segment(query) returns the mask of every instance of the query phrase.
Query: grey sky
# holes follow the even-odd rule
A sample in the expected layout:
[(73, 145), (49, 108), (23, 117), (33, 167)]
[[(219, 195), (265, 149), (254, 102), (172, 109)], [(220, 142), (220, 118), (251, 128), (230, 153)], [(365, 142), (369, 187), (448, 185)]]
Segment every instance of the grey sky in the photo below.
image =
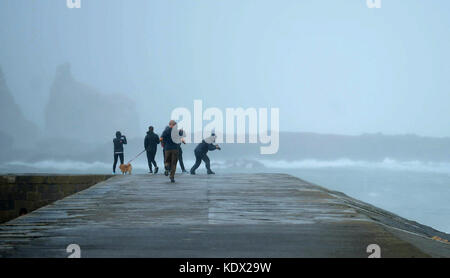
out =
[(364, 0), (284, 0), (278, 1), (248, 0), (179, 0), (175, 1), (121, 0), (82, 0), (82, 9), (66, 9), (65, 0), (0, 0), (0, 65), (14, 97), (28, 118), (42, 125), (44, 109), (57, 66), (69, 61), (75, 78), (106, 93), (124, 93), (138, 103), (142, 129), (149, 124), (165, 125), (172, 109), (181, 105), (192, 109), (194, 99), (202, 99), (205, 107), (280, 107), (281, 131), (308, 131), (325, 133), (356, 134), (367, 132), (381, 132), (391, 134), (413, 133), (430, 136), (450, 136), (450, 16), (450, 2), (445, 0), (384, 0), (382, 9), (368, 9)]

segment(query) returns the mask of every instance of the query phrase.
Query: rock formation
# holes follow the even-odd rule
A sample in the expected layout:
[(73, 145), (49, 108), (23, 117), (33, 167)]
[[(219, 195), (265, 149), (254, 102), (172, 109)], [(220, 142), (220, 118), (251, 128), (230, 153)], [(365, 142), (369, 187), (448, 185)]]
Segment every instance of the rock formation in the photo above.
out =
[[(30, 147), (30, 143), (34, 141), (38, 131), (36, 125), (25, 118), (20, 108), (15, 101), (6, 83), (2, 70), (0, 68), (0, 131), (10, 138), (7, 141), (12, 143), (17, 146), (24, 148)], [(2, 151), (6, 146), (2, 144)], [(6, 144), (11, 148), (12, 144)], [(4, 142), (1, 139), (0, 142)]]
[(138, 115), (134, 102), (126, 96), (117, 94), (103, 94), (91, 87), (75, 80), (72, 75), (69, 64), (65, 64), (58, 67), (54, 81), (50, 93), (49, 101), (46, 107), (45, 116), (46, 123), (45, 132), (46, 137), (55, 138), (68, 138), (85, 142), (102, 142), (113, 138), (116, 131), (119, 130), (125, 135), (132, 136), (139, 134), (139, 122)]

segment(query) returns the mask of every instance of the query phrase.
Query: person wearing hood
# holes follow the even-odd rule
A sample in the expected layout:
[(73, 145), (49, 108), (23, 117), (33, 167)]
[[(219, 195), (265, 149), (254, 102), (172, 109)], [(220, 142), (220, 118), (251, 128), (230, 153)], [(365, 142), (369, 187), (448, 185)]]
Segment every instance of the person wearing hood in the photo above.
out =
[(114, 176), (118, 159), (119, 158), (122, 165), (124, 162), (124, 150), (123, 145), (128, 143), (127, 142), (126, 136), (122, 135), (120, 131), (117, 131), (116, 134), (116, 138), (113, 139), (114, 151), (114, 156), (113, 171), (112, 173)]
[(205, 164), (207, 170), (207, 174), (215, 174), (210, 168), (210, 160), (207, 154), (208, 151), (221, 150), (221, 149), (218, 144), (214, 144), (216, 139), (216, 135), (212, 132), (211, 136), (205, 139), (195, 148), (194, 152), (196, 159), (196, 161), (189, 173), (194, 176), (196, 169), (200, 166), (202, 159)]
[(179, 144), (183, 142), (184, 133), (182, 130), (178, 130), (177, 124), (174, 120), (170, 120), (168, 128), (167, 126), (161, 136), (160, 140), (162, 143), (164, 154), (165, 175), (168, 176), (170, 171), (170, 179), (172, 183), (175, 182), (174, 175), (175, 177), (176, 168), (178, 160), (179, 150)]
[(146, 136), (144, 140), (144, 147), (146, 151), (148, 163), (149, 171), (149, 173), (153, 173), (152, 168), (152, 163), (155, 168), (155, 169), (154, 173), (157, 174), (159, 169), (155, 160), (155, 156), (157, 151), (157, 146), (160, 142), (159, 137), (155, 132), (154, 134), (154, 127), (150, 126)]

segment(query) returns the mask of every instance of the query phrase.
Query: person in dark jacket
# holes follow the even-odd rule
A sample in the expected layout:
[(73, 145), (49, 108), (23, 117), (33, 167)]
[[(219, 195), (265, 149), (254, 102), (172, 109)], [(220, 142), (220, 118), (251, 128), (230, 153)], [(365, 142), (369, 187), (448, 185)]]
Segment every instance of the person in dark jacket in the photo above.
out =
[(214, 144), (215, 142), (216, 137), (214, 133), (212, 133), (211, 136), (205, 139), (195, 148), (194, 153), (196, 158), (196, 162), (191, 169), (189, 174), (194, 175), (196, 170), (200, 165), (202, 160), (204, 161), (207, 170), (207, 174), (215, 174), (210, 168), (210, 160), (207, 154), (208, 151), (212, 151), (217, 149), (220, 150), (220, 148), (218, 145)]
[(182, 141), (182, 136), (180, 136), (174, 120), (171, 120), (166, 128), (162, 134), (160, 139), (162, 143), (164, 154), (165, 175), (168, 176), (170, 171), (170, 178), (171, 182), (175, 182), (174, 178), (176, 170), (178, 159), (178, 154), (179, 150), (178, 149), (179, 145)]
[[(183, 173), (185, 173), (187, 172), (185, 168), (183, 160), (183, 155), (182, 157), (183, 152), (181, 147), (181, 143), (179, 143), (178, 146), (178, 161), (180, 165), (180, 167)], [(163, 163), (164, 165), (165, 156), (165, 152), (163, 148)], [(182, 137), (183, 132), (181, 129), (179, 132), (180, 137), (181, 135)], [(185, 143), (182, 139), (182, 143), (185, 144)], [(166, 128), (168, 128), (167, 126)]]
[[(162, 140), (162, 138), (161, 136), (160, 139), (161, 145), (163, 149), (163, 165), (165, 165), (165, 153), (164, 144)], [(170, 127), (168, 126), (166, 126), (164, 130)], [(160, 135), (162, 136), (162, 134)]]
[(117, 131), (116, 134), (116, 138), (113, 139), (114, 150), (114, 154), (113, 173), (111, 174), (115, 174), (115, 171), (118, 158), (120, 158), (120, 161), (122, 165), (124, 162), (124, 150), (123, 145), (128, 143), (127, 142), (126, 136), (122, 135), (120, 131)]
[(159, 136), (158, 135), (154, 133), (154, 127), (150, 126), (146, 136), (144, 140), (144, 147), (146, 151), (148, 163), (149, 171), (149, 173), (153, 173), (152, 168), (152, 164), (154, 165), (155, 169), (154, 173), (157, 174), (159, 169), (155, 160), (155, 156), (157, 151), (157, 146), (160, 142)]

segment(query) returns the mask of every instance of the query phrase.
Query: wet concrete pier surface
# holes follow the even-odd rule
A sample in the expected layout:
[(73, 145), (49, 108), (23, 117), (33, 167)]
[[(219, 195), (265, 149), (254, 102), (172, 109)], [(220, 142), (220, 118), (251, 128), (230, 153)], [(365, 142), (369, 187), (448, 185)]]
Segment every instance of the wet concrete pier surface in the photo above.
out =
[(200, 175), (177, 175), (175, 184), (170, 183), (167, 177), (160, 175), (145, 175), (117, 176), (14, 220), (0, 225), (0, 257), (68, 257), (66, 246), (77, 243), (81, 249), (81, 257), (275, 257), (368, 257), (367, 247), (373, 243), (380, 247), (381, 257), (450, 257), (450, 245), (430, 238), (436, 236), (449, 239), (447, 235), (345, 196), (285, 174), (221, 174), (212, 176)]

